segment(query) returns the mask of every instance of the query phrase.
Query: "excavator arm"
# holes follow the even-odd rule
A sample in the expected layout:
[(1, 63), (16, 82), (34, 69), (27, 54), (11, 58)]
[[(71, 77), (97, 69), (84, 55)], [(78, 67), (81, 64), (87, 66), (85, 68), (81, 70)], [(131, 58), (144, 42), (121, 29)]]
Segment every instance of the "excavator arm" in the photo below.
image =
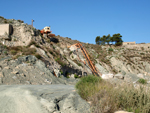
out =
[(82, 45), (81, 43), (78, 43), (74, 44), (70, 46), (67, 47), (70, 48), (72, 46), (76, 46), (77, 49), (78, 47), (81, 51), (86, 60), (87, 61), (90, 68), (92, 72), (95, 76), (97, 76), (101, 75), (101, 73), (99, 74), (96, 68), (90, 58), (87, 51), (86, 50)]

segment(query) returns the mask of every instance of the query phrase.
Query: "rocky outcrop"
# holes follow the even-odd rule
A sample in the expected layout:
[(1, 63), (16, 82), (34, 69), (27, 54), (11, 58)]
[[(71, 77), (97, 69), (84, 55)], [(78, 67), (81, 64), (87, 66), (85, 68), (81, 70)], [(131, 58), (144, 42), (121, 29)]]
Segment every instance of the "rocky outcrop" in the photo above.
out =
[(72, 80), (71, 78), (69, 79), (66, 78), (62, 76), (63, 77), (58, 78), (54, 76), (53, 72), (51, 72), (47, 67), (46, 69), (45, 63), (44, 63), (40, 60), (38, 60), (35, 56), (29, 55), (30, 56), (19, 57), (19, 58), (15, 60), (11, 60), (10, 58), (5, 59), (1, 61), (0, 62), (1, 71), (0, 76), (0, 84), (5, 84), (9, 85), (14, 84), (30, 84), (34, 85), (39, 84), (43, 85), (46, 84), (74, 84), (76, 83), (76, 79)]

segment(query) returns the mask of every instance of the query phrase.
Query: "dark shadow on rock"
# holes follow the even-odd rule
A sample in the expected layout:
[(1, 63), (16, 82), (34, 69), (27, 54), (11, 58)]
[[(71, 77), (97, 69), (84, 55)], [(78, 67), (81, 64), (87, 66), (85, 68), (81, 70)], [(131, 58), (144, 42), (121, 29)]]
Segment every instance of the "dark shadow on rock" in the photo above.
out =
[(69, 74), (75, 74), (76, 73), (78, 75), (82, 75), (82, 71), (78, 69), (76, 69), (66, 66), (65, 66), (60, 69), (63, 71), (63, 75), (66, 76)]
[(56, 43), (58, 43), (60, 41), (56, 38), (52, 37), (51, 39), (50, 37), (50, 41)]

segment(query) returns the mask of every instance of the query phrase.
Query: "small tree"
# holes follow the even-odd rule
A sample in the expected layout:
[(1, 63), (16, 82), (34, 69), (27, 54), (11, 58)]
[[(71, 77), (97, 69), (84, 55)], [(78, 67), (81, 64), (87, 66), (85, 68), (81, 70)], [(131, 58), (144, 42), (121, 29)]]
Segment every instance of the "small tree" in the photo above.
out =
[(109, 44), (111, 40), (110, 39), (111, 37), (109, 33), (106, 37), (106, 41), (109, 46)]
[(100, 36), (97, 36), (95, 40), (96, 44), (99, 45), (100, 45)]
[(122, 45), (122, 41), (123, 42), (121, 38), (122, 37), (119, 32), (118, 34), (114, 34), (112, 39), (115, 43), (116, 46), (118, 46)]

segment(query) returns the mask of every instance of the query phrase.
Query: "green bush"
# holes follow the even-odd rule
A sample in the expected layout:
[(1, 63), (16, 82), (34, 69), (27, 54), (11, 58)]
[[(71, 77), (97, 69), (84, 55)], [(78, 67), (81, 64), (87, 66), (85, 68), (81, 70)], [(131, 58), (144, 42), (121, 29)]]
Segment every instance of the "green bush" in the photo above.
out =
[(142, 84), (147, 84), (147, 80), (143, 79), (139, 79), (138, 82)]
[(93, 93), (94, 95), (94, 93), (96, 89), (94, 88), (96, 88), (95, 85), (96, 84), (97, 84), (101, 81), (103, 80), (99, 77), (97, 77), (93, 75), (89, 75), (86, 77), (84, 77), (80, 79), (80, 81), (75, 85), (77, 86), (75, 86), (78, 92), (82, 98), (87, 100), (89, 96), (90, 97)]
[(74, 78), (79, 78), (79, 76), (75, 74), (74, 73)]
[(59, 58), (56, 58), (55, 61), (57, 62), (62, 66), (66, 66), (67, 64)]
[(111, 48), (109, 48), (109, 51), (113, 51), (113, 49)]
[(7, 55), (8, 54), (7, 51), (4, 51), (4, 54)]

